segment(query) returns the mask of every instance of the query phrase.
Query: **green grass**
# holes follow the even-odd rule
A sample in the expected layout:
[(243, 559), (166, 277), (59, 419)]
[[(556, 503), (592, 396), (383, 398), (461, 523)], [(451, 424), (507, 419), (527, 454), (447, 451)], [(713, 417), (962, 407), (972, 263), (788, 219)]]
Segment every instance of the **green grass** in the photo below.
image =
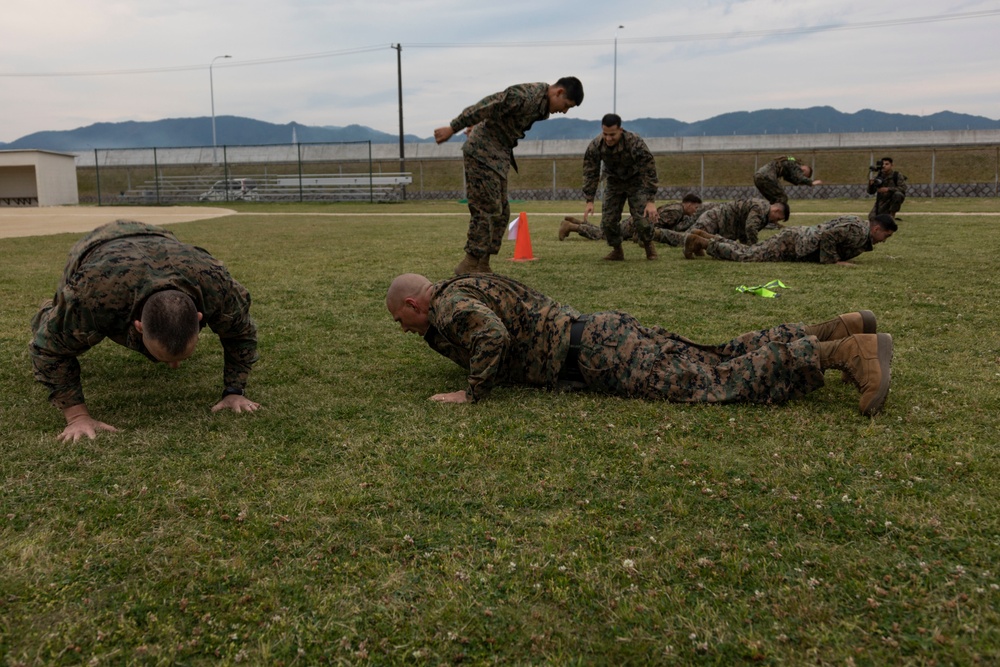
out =
[[(994, 305), (1000, 217), (917, 215), (921, 212), (997, 213), (996, 200), (907, 200), (899, 234), (851, 267), (686, 261), (672, 248), (651, 264), (630, 244), (625, 264), (602, 263), (603, 244), (555, 237), (560, 213), (579, 213), (581, 202), (526, 203), (537, 262), (509, 263), (514, 243), (507, 240), (495, 267), (585, 312), (617, 307), (706, 343), (785, 321), (819, 321), (841, 312), (869, 307), (895, 339), (892, 392), (881, 417), (860, 418), (857, 393), (831, 372), (826, 388), (785, 406), (687, 406), (502, 387), (484, 404), (460, 406), (431, 403), (427, 396), (464, 387), (463, 371), (398, 329), (383, 307), (384, 292), (393, 275), (408, 270), (444, 279), (460, 258), (467, 220), (458, 203), (271, 207), (240, 205), (241, 216), (171, 226), (181, 239), (210, 249), (252, 291), (262, 353), (247, 392), (265, 408), (253, 415), (209, 414), (221, 388), (221, 348), (207, 331), (194, 357), (174, 372), (106, 341), (81, 358), (91, 413), (123, 430), (71, 445), (56, 441), (63, 420), (31, 378), (27, 325), (38, 303), (52, 294), (74, 235), (0, 240), (0, 351), (0, 425), (0, 650), (5, 664), (526, 664), (990, 664), (1000, 660), (1000, 462), (997, 454), (1000, 318)], [(867, 212), (868, 201), (792, 202), (804, 225), (819, 221), (807, 212)], [(771, 301), (737, 293), (734, 287), (778, 278), (791, 287)]]

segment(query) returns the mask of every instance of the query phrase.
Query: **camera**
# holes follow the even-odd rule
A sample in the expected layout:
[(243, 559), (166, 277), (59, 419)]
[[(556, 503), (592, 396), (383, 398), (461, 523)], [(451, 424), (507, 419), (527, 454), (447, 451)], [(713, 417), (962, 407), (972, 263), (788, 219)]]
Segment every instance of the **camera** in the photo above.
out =
[(881, 170), (881, 164), (877, 165), (873, 165), (869, 166), (869, 171), (872, 172), (876, 172)]

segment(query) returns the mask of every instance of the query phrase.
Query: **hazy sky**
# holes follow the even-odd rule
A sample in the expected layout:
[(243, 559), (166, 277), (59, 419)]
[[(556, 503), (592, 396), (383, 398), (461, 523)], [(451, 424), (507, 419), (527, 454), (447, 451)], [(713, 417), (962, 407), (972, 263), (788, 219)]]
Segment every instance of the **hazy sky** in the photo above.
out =
[(71, 129), (97, 123), (211, 115), (210, 64), (217, 55), (211, 75), (216, 115), (238, 115), (272, 122), (340, 126), (359, 124), (392, 133), (398, 132), (396, 44), (401, 44), (405, 132), (427, 137), (470, 104), (513, 83), (554, 80), (572, 74), (584, 82), (585, 102), (568, 116), (596, 120), (616, 106), (622, 118), (669, 117), (690, 122), (733, 111), (829, 105), (848, 113), (865, 108), (924, 115), (945, 110), (1000, 118), (1000, 4), (995, 0), (624, 0), (506, 0), (502, 2), (439, 0), (35, 0), (4, 3), (0, 49), (0, 141), (9, 142), (36, 131)]

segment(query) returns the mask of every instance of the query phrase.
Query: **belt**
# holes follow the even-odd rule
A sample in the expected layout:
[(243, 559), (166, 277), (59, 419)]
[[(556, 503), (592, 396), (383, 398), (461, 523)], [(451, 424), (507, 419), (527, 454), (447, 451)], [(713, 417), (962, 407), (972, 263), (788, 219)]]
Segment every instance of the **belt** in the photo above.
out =
[(585, 317), (572, 322), (570, 330), (570, 344), (568, 352), (559, 374), (559, 379), (563, 381), (567, 381), (584, 382), (583, 377), (579, 367), (579, 350), (583, 331), (590, 317)]

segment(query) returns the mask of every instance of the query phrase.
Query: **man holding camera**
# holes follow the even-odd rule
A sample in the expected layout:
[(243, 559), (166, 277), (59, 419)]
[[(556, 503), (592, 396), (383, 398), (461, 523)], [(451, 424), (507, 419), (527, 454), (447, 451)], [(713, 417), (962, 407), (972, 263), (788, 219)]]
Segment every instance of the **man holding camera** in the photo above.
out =
[(883, 157), (878, 165), (869, 166), (869, 181), (867, 193), (876, 195), (876, 201), (869, 214), (870, 221), (880, 214), (888, 214), (894, 219), (904, 200), (907, 187), (906, 177), (893, 169), (893, 161), (891, 157)]

